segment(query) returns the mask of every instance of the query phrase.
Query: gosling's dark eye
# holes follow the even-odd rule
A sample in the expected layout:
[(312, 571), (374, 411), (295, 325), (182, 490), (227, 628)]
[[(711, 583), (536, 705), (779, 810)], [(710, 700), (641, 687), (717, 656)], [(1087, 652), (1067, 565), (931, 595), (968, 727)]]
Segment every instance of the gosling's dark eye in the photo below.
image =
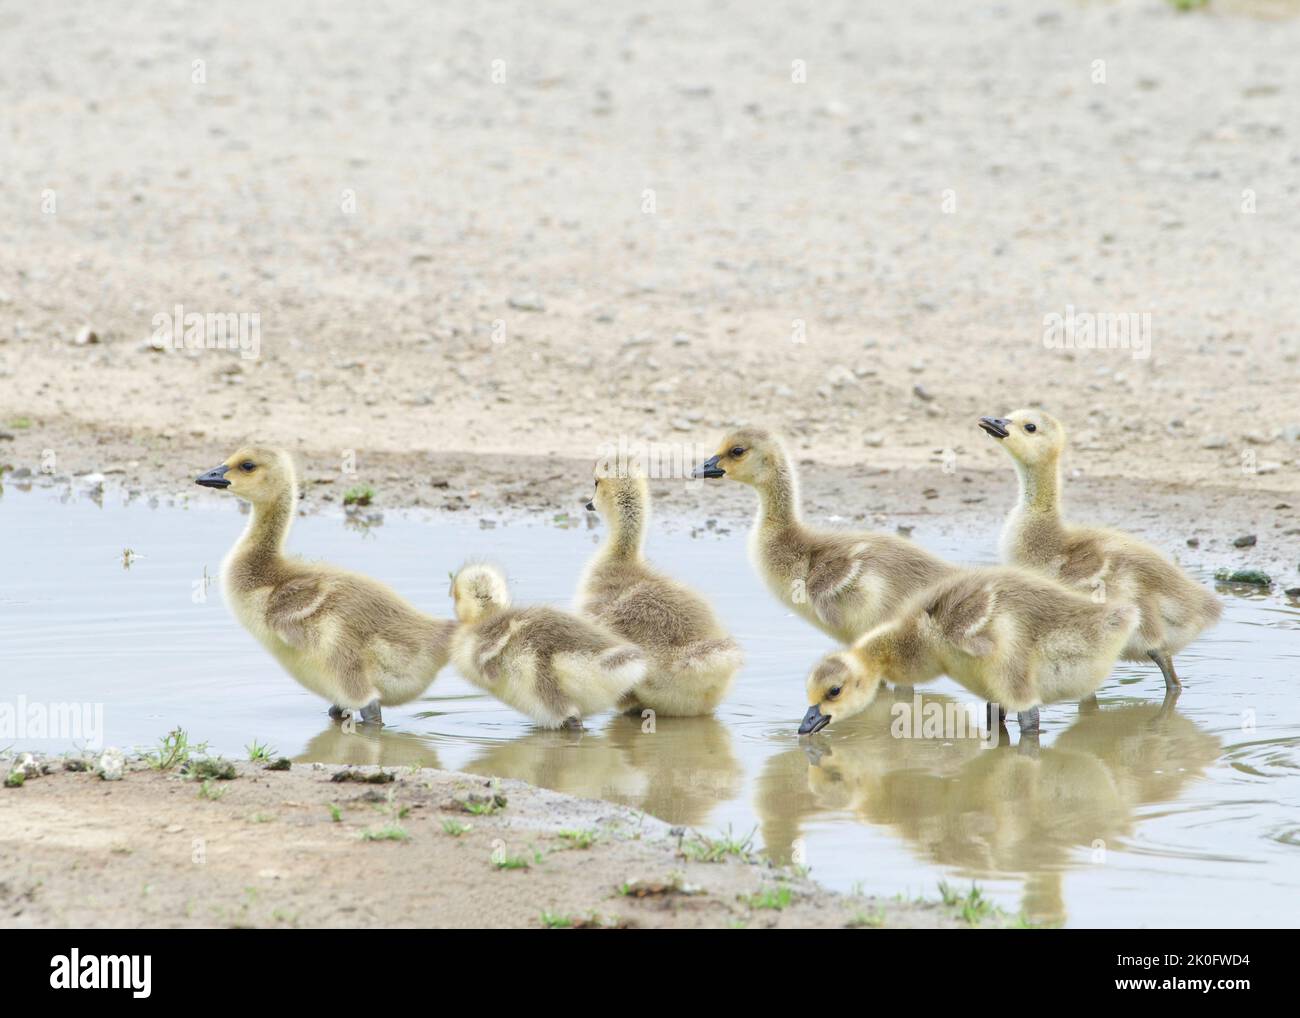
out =
[(244, 472), (248, 473), (253, 471), (256, 467), (256, 464), (250, 460), (246, 460), (240, 464), (240, 469)]
[(833, 699), (839, 695), (842, 689), (842, 686), (834, 686), (829, 690), (827, 695), (829, 699)]
[(730, 450), (729, 455), (733, 458), (739, 458), (745, 453), (746, 449), (740, 446), (736, 446)]
[(1026, 432), (1032, 433), (1036, 432), (1036, 425), (1032, 423), (1027, 423), (1024, 427)]

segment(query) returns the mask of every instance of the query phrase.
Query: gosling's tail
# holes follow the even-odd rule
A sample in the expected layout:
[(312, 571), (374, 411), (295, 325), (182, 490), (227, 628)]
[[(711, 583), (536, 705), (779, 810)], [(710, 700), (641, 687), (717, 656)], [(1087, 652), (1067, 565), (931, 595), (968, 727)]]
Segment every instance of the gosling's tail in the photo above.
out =
[(647, 661), (641, 649), (634, 644), (621, 644), (602, 652), (597, 659), (600, 670), (602, 683), (612, 701), (617, 701), (621, 698), (644, 678), (647, 670)]
[(672, 671), (687, 676), (724, 674), (729, 677), (743, 665), (743, 655), (738, 645), (729, 638), (715, 638), (695, 641), (679, 649), (674, 656)]

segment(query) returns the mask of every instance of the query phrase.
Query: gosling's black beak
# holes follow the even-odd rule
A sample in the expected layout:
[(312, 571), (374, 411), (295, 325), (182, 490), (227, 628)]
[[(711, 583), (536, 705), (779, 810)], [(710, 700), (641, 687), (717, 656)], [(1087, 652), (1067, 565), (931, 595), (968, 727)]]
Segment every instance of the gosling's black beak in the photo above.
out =
[(692, 478), (718, 478), (725, 477), (725, 471), (718, 467), (719, 460), (719, 456), (715, 455), (693, 470), (692, 474)]
[(979, 425), (987, 434), (1000, 440), (1006, 438), (1009, 433), (1008, 428), (1011, 422), (1007, 419), (1003, 419), (988, 417), (981, 417), (979, 420)]
[(585, 507), (587, 511), (592, 512), (596, 511), (596, 508), (594, 504), (594, 500), (590, 500), (585, 503)]
[(802, 735), (816, 733), (830, 723), (831, 715), (822, 714), (819, 705), (813, 705), (808, 709), (798, 730), (798, 734)]
[(196, 483), (203, 486), (222, 489), (229, 487), (231, 482), (225, 477), (229, 469), (225, 464), (207, 472), (196, 478)]

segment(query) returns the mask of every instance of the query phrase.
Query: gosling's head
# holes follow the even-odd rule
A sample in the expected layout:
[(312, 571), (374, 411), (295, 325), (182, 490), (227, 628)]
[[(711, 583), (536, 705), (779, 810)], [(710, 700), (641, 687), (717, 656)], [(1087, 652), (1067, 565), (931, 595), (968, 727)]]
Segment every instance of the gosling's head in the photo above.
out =
[(220, 465), (196, 478), (196, 483), (203, 486), (228, 490), (237, 496), (255, 505), (272, 502), (295, 490), (295, 473), (292, 460), (288, 453), (279, 449), (257, 446), (244, 446)]
[(628, 468), (615, 469), (599, 464), (595, 471), (595, 487), (593, 495), (586, 505), (587, 511), (598, 511), (605, 520), (610, 522), (644, 515), (649, 499), (647, 480), (640, 471)]
[(713, 456), (700, 465), (692, 474), (697, 478), (728, 478), (755, 486), (762, 486), (774, 478), (787, 457), (779, 439), (768, 431), (758, 428), (741, 428), (730, 433), (724, 439)]
[(1039, 409), (1021, 409), (1004, 418), (981, 417), (978, 424), (987, 434), (996, 439), (1015, 461), (1030, 468), (1056, 462), (1065, 445), (1065, 429), (1054, 417)]
[(483, 564), (471, 564), (462, 567), (452, 578), (451, 591), (455, 615), (461, 623), (472, 624), (509, 607), (511, 602), (507, 581), (503, 572), (494, 566)]
[(867, 709), (875, 699), (884, 671), (870, 656), (860, 651), (840, 651), (828, 655), (814, 667), (807, 680), (807, 694), (810, 705), (798, 730), (801, 735), (818, 732), (833, 721), (840, 722)]

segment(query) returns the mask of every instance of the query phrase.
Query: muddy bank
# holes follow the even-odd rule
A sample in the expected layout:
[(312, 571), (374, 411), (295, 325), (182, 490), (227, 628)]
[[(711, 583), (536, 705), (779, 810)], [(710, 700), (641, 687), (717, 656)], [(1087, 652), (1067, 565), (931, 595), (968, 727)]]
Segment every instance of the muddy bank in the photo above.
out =
[[(1145, 538), (1189, 567), (1260, 569), (1272, 576), (1279, 591), (1300, 585), (1300, 496), (1287, 489), (1279, 476), (1226, 471), (1211, 483), (1191, 484), (1105, 474), (1104, 459), (1081, 449), (1066, 456), (1066, 514), (1076, 522), (1120, 527)], [(385, 511), (417, 509), (435, 525), (440, 520), (524, 520), (585, 526), (583, 504), (590, 498), (592, 460), (514, 453), (410, 451), (363, 455), (346, 471), (335, 454), (317, 449), (298, 453), (304, 513), (339, 512), (351, 488), (371, 488), (374, 500), (359, 513), (379, 525)], [(891, 468), (881, 465), (881, 450), (865, 447), (853, 463), (839, 464), (809, 455), (798, 456), (805, 513), (815, 522), (909, 533), (922, 544), (938, 535), (983, 534), (989, 557), (997, 554), (997, 534), (1018, 490), (1009, 459), (971, 423), (970, 435), (952, 449), (932, 448), (927, 466)], [(210, 504), (219, 496), (193, 485), (193, 477), (226, 455), (225, 447), (197, 438), (143, 438), (128, 429), (105, 427), (93, 431), (66, 420), (17, 432), (12, 441), (0, 445), (0, 489), (50, 488), (73, 496), (154, 499), (165, 503)], [(652, 487), (657, 524), (674, 529), (747, 527), (757, 504), (752, 491), (732, 482), (686, 482), (657, 480)], [(62, 449), (53, 468), (42, 471), (42, 449)], [(721, 434), (700, 433), (701, 444), (719, 439)]]
[[(49, 772), (0, 792), (0, 925), (15, 927), (543, 927), (547, 926), (779, 928), (970, 926), (955, 904), (890, 901), (830, 893), (790, 867), (776, 867), (739, 848), (745, 833), (694, 832), (617, 805), (554, 793), (521, 782), (424, 769), (345, 768), (297, 764), (283, 772), (248, 763), (233, 764), (234, 780), (192, 777), (132, 760), (119, 781), (64, 769), (63, 759), (48, 759)], [(1005, 924), (1009, 917), (981, 911), (980, 924)]]

